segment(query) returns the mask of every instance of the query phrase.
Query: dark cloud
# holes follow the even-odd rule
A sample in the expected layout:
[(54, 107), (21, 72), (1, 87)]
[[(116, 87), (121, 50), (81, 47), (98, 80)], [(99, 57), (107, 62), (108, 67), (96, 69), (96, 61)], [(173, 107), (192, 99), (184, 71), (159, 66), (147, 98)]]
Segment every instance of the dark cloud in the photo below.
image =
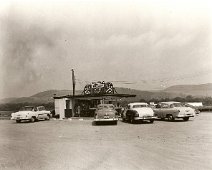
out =
[(56, 62), (61, 56), (63, 52), (58, 46), (57, 42), (60, 37), (60, 32), (58, 29), (52, 28), (45, 24), (45, 20), (40, 19), (40, 20), (29, 21), (26, 17), (18, 13), (11, 11), (7, 17), (1, 19), (1, 32), (3, 36), (1, 41), (2, 59), (2, 67), (1, 69), (3, 77), (3, 92), (7, 95), (12, 96), (13, 94), (17, 94), (17, 90), (21, 96), (22, 91), (24, 96), (25, 94), (24, 90), (27, 90), (27, 87), (37, 84), (42, 77), (43, 71), (43, 62), (46, 62), (45, 65), (48, 66), (48, 60), (52, 59)]

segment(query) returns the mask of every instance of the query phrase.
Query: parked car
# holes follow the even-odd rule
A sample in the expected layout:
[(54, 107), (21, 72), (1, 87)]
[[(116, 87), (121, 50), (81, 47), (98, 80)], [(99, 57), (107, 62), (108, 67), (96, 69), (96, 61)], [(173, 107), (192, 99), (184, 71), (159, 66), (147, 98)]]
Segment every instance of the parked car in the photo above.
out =
[(185, 104), (186, 107), (189, 107), (194, 109), (195, 110), (195, 114), (198, 115), (200, 114), (200, 110), (197, 108), (200, 108), (202, 106), (198, 107), (199, 106), (196, 107), (189, 104)]
[(112, 123), (117, 124), (118, 119), (117, 110), (116, 112), (115, 108), (113, 104), (99, 104), (97, 107), (97, 108), (94, 115), (94, 121), (95, 123), (100, 122), (114, 122)]
[(129, 103), (122, 114), (122, 119), (123, 121), (127, 121), (133, 123), (136, 121), (150, 121), (148, 122), (153, 123), (155, 119), (153, 109), (149, 107), (147, 103), (139, 102), (135, 103)]
[(50, 111), (45, 110), (45, 107), (43, 106), (33, 107), (35, 106), (25, 106), (23, 107), (17, 112), (11, 114), (11, 120), (16, 120), (17, 123), (21, 122), (23, 120), (28, 120), (32, 122), (34, 122), (40, 120), (49, 120), (50, 118)]
[(51, 112), (46, 110), (44, 106), (38, 106), (37, 108), (36, 106), (36, 111), (38, 116), (37, 119), (38, 120), (49, 120), (51, 116)]
[(23, 107), (17, 112), (11, 114), (11, 120), (16, 120), (17, 123), (21, 122), (23, 120), (31, 120), (29, 121), (33, 122), (37, 119), (37, 115), (34, 107), (32, 106), (25, 106)]
[(192, 108), (195, 110), (195, 114), (198, 115), (200, 114), (200, 110), (196, 108)]
[(185, 107), (182, 103), (178, 102), (162, 102), (157, 105), (158, 106), (154, 109), (155, 115), (155, 116), (161, 119), (168, 119), (169, 121), (173, 121), (177, 118), (181, 118), (185, 121), (188, 121), (190, 117), (194, 117), (195, 115), (195, 110), (193, 108), (189, 107)]

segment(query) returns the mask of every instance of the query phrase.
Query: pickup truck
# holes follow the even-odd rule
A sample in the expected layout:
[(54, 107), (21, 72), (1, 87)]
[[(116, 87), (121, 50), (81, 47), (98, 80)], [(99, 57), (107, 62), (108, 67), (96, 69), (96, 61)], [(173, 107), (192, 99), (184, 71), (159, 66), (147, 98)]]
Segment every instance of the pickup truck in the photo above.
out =
[(50, 111), (47, 111), (44, 106), (40, 106), (36, 107), (32, 106), (25, 106), (23, 107), (17, 112), (11, 114), (11, 120), (16, 120), (17, 123), (21, 122), (23, 120), (27, 120), (31, 122), (34, 122), (40, 120), (49, 120), (50, 118)]
[(195, 110), (193, 108), (189, 107), (185, 107), (182, 103), (178, 102), (162, 102), (158, 104), (154, 110), (155, 115), (157, 118), (164, 119), (168, 119), (169, 121), (173, 121), (178, 118), (180, 118), (184, 120), (184, 121), (188, 121), (190, 117), (194, 117), (195, 115)]

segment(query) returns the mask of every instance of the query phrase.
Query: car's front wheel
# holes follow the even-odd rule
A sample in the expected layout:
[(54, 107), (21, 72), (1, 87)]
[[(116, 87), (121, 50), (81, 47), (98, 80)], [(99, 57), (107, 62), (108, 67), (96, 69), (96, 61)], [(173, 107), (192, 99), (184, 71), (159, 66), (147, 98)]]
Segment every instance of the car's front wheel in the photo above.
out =
[(189, 119), (189, 117), (184, 117), (183, 119), (184, 121), (188, 121)]
[(22, 121), (20, 120), (16, 120), (16, 123), (20, 123)]
[(173, 115), (167, 115), (168, 121), (174, 121), (174, 119)]
[(33, 117), (31, 117), (30, 122), (33, 122), (31, 123), (35, 122), (36, 119)]
[(130, 123), (133, 124), (135, 123), (135, 119), (134, 121), (133, 116), (130, 120)]
[(47, 115), (47, 118), (44, 120), (50, 120), (50, 115)]
[(150, 123), (154, 123), (154, 120), (150, 120)]

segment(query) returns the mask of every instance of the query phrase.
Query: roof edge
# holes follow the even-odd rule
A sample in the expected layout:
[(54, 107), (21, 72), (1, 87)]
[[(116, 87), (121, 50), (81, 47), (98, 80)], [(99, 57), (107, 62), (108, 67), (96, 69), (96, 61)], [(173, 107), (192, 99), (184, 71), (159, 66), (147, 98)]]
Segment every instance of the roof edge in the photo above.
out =
[(132, 94), (103, 94), (97, 95), (99, 94), (95, 95), (74, 95), (76, 96), (70, 95), (60, 96), (56, 96), (52, 97), (55, 99), (70, 98), (87, 98), (91, 97), (89, 98), (98, 97), (136, 97), (136, 95)]

